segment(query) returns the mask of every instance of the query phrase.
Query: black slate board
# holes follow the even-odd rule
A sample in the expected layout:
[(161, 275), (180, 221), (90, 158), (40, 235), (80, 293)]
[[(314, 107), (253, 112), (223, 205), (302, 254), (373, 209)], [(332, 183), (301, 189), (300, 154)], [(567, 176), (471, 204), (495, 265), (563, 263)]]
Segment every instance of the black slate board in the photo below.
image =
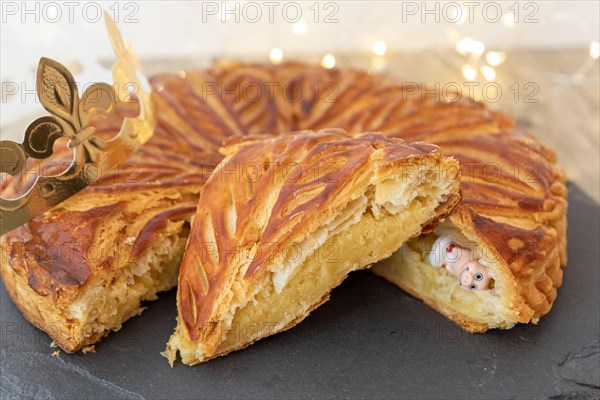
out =
[(475, 335), (468, 334), (417, 300), (367, 271), (353, 273), (332, 295), (332, 299), (294, 329), (259, 342), (247, 349), (192, 368), (178, 364), (173, 370), (160, 354), (175, 324), (175, 291), (164, 294), (140, 316), (127, 322), (121, 331), (106, 338), (96, 347), (97, 353), (53, 356), (49, 338), (26, 322), (11, 301), (2, 284), (0, 309), (1, 333), (0, 397), (4, 399), (97, 398), (169, 399), (190, 398), (553, 398), (561, 399), (600, 398), (600, 339), (599, 252), (600, 208), (576, 187), (570, 186), (568, 232), (569, 262), (559, 296), (552, 312), (537, 325), (518, 326), (511, 330)]

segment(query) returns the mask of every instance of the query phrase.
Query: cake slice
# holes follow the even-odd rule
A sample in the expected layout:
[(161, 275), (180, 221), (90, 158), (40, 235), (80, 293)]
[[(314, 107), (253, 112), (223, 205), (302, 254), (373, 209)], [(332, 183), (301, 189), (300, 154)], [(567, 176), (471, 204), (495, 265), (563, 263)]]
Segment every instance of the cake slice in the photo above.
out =
[(365, 268), (390, 255), (409, 239), (434, 226), (437, 221), (452, 211), (458, 202), (459, 169), (456, 160), (443, 156), (436, 146), (423, 143), (405, 143), (401, 140), (370, 133), (352, 136), (341, 130), (326, 130), (317, 132), (297, 132), (274, 137), (251, 137), (231, 142), (222, 150), (225, 156), (202, 190), (181, 267), (177, 297), (178, 325), (168, 343), (166, 354), (172, 364), (180, 354), (183, 363), (193, 365), (247, 346), (262, 338), (291, 328), (329, 298), (329, 292), (343, 281), (351, 271)]

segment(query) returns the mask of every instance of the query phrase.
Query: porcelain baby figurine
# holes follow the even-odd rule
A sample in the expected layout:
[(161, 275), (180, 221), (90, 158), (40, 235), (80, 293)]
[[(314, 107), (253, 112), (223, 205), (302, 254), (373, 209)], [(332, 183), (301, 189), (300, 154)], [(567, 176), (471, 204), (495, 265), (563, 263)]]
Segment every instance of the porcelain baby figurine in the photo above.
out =
[(458, 245), (448, 236), (440, 236), (435, 242), (429, 254), (429, 261), (432, 266), (444, 268), (458, 278), (459, 283), (462, 288), (473, 290), (489, 290), (491, 278), (486, 267), (479, 263), (474, 257), (471, 250)]

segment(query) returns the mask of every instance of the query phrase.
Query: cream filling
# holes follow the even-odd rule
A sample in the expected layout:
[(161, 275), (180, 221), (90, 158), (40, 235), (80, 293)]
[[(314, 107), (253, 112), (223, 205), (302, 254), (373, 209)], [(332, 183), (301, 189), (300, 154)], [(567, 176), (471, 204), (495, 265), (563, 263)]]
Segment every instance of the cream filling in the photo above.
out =
[(329, 236), (345, 230), (350, 226), (360, 221), (362, 215), (366, 210), (368, 201), (367, 197), (363, 195), (349, 203), (341, 214), (326, 226), (320, 228), (306, 238), (296, 246), (292, 246), (289, 252), (280, 256), (278, 262), (271, 264), (268, 268), (272, 273), (272, 282), (278, 295), (288, 283), (290, 277), (297, 267), (303, 263), (306, 258), (310, 256), (325, 243)]

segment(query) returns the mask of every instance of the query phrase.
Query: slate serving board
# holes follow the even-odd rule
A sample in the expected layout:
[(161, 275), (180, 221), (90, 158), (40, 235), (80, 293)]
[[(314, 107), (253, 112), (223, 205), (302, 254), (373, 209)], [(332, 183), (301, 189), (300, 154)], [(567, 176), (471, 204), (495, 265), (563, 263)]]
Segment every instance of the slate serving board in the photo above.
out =
[(146, 399), (215, 398), (523, 398), (600, 398), (600, 313), (599, 278), (600, 208), (578, 188), (570, 185), (568, 229), (569, 264), (553, 311), (537, 325), (518, 326), (511, 330), (474, 335), (468, 334), (414, 298), (367, 271), (354, 273), (332, 293), (332, 298), (294, 329), (259, 342), (245, 350), (191, 368), (180, 364), (172, 369), (160, 354), (175, 324), (175, 291), (164, 294), (140, 316), (127, 322), (119, 333), (108, 335), (96, 348), (97, 353), (53, 356), (49, 338), (26, 322), (8, 297), (3, 285), (0, 294), (1, 349), (0, 370), (0, 395), (1, 399), (116, 398)]

